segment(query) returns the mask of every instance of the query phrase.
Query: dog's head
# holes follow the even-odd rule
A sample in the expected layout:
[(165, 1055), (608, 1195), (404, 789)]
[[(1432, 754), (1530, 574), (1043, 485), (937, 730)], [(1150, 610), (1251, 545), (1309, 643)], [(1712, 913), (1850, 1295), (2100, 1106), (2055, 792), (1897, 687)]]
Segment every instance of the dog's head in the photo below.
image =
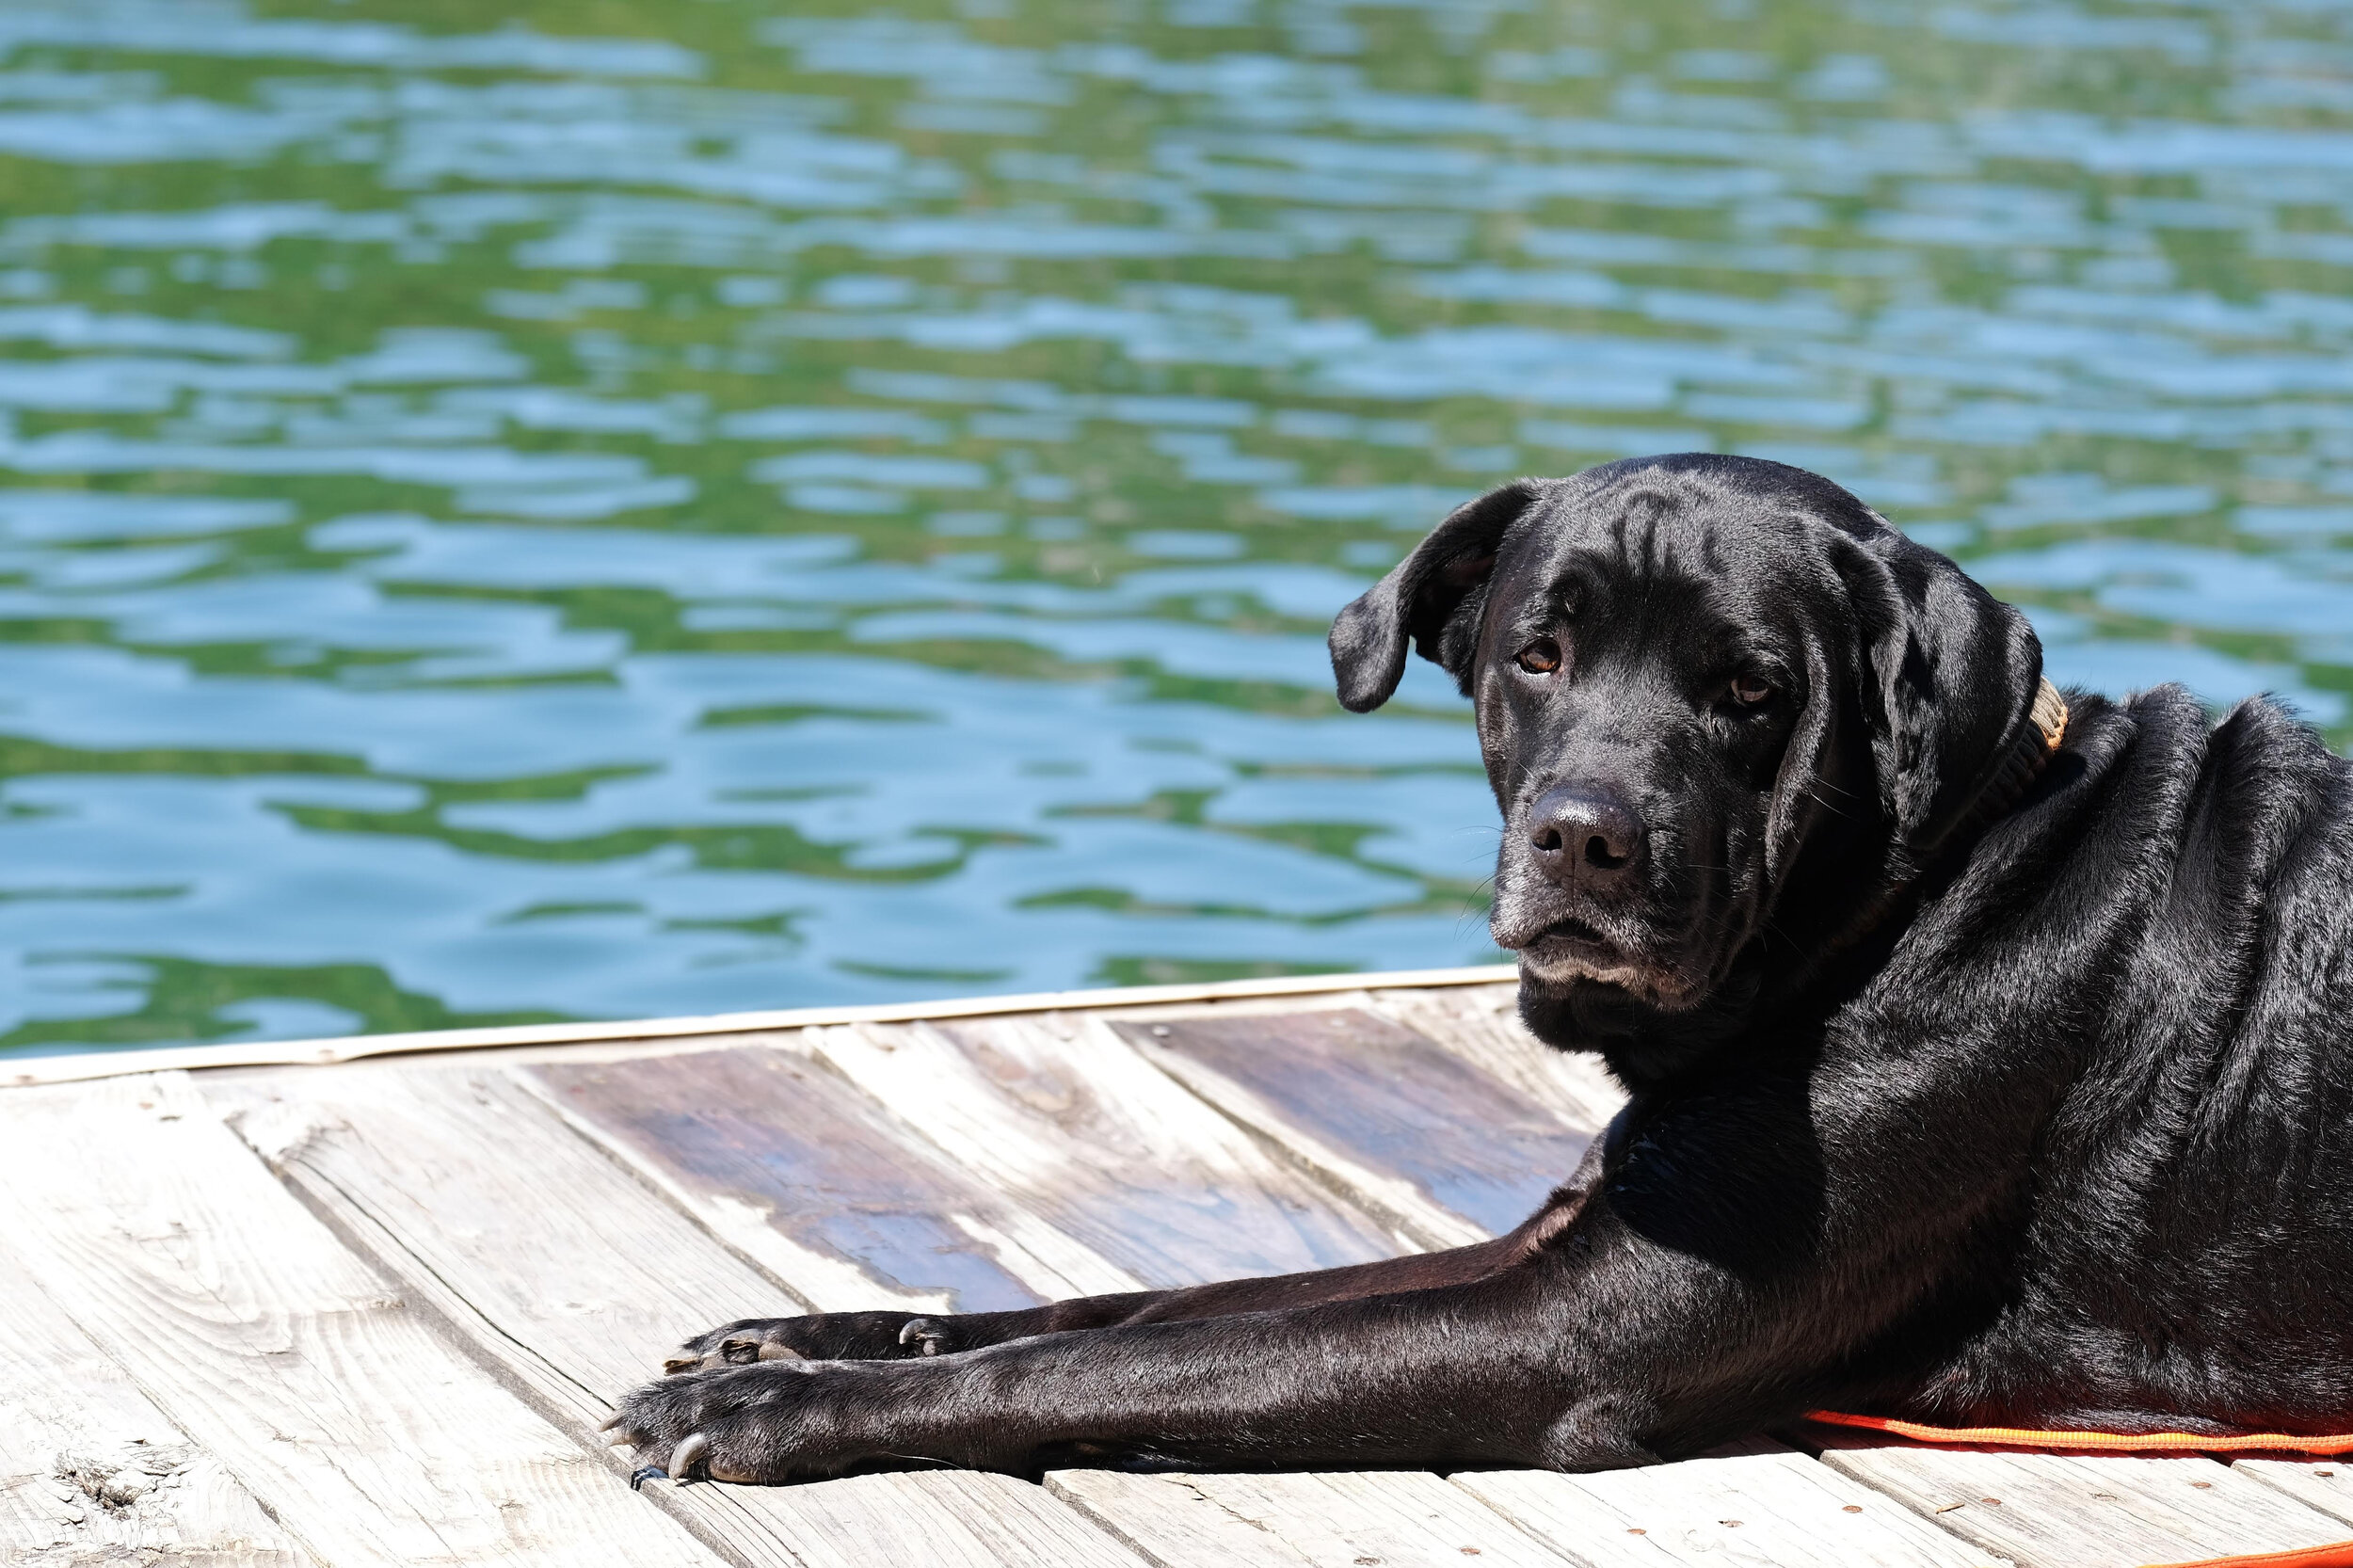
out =
[(1541, 1032), (1561, 1044), (1607, 1045), (1594, 1034), (1725, 1032), (1779, 976), (1794, 975), (1862, 921), (1965, 816), (2024, 734), (2041, 671), (2041, 647), (2023, 617), (1825, 478), (1764, 460), (1688, 454), (1609, 464), (1562, 480), (1519, 480), (1459, 508), (1334, 624), (1330, 644), (1342, 703), (1363, 712), (1395, 692), (1409, 644), (1448, 670), (1474, 701), (1485, 765), (1504, 819), (1491, 929), (1497, 943), (1520, 954), (1524, 1011)]

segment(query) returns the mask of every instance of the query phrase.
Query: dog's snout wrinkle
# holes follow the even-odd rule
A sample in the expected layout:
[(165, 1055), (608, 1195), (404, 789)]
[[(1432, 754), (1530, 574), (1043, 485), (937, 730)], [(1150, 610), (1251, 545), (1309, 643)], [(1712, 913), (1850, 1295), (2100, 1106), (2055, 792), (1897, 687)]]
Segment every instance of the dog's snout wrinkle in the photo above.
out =
[(1648, 834), (1642, 817), (1613, 791), (1595, 785), (1561, 785), (1545, 791), (1532, 805), (1528, 815), (1528, 837), (1533, 858), (1547, 878), (1561, 886), (1590, 892), (1613, 892), (1629, 882), (1645, 851)]

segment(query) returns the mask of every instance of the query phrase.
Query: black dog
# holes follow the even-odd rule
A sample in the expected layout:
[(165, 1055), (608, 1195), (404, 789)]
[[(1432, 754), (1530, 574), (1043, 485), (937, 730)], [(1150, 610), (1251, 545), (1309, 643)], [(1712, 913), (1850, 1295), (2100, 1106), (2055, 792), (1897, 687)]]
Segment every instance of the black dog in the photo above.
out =
[(1457, 510), (1332, 630), (1341, 701), (1364, 712), (1394, 692), (1410, 641), (1474, 696), (1484, 760), (1505, 819), (1492, 929), (1521, 959), (1523, 1016), (1546, 1042), (1601, 1053), (1633, 1097), (1577, 1176), (1515, 1233), (1481, 1246), (1324, 1272), (943, 1319), (868, 1312), (728, 1324), (622, 1404), (616, 1432), (677, 1474), (765, 1482), (911, 1456), (1022, 1473), (1071, 1462), (1175, 1468), (1612, 1467), (1686, 1454), (1826, 1406), (1961, 1424), (2317, 1432), (2353, 1425), (2353, 769), (2270, 702), (2246, 702), (2215, 728), (2186, 692), (2166, 686), (2121, 704), (2048, 687), (2025, 620), (1825, 479), (1764, 461), (1681, 455), (1510, 485)]

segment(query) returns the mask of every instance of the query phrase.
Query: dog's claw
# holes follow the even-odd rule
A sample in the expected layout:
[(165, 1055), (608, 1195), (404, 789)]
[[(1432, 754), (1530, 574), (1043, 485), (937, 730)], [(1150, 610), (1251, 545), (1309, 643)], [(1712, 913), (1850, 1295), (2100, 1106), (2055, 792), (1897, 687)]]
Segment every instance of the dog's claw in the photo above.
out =
[(628, 1479), (632, 1491), (641, 1490), (644, 1483), (649, 1480), (669, 1480), (668, 1472), (659, 1465), (648, 1464), (633, 1471)]
[(668, 1474), (681, 1484), (692, 1479), (694, 1467), (703, 1460), (711, 1446), (709, 1437), (701, 1432), (693, 1432), (681, 1440), (675, 1448), (668, 1468)]
[(701, 1357), (697, 1356), (677, 1357), (665, 1359), (663, 1365), (664, 1375), (677, 1375), (697, 1369), (701, 1365)]

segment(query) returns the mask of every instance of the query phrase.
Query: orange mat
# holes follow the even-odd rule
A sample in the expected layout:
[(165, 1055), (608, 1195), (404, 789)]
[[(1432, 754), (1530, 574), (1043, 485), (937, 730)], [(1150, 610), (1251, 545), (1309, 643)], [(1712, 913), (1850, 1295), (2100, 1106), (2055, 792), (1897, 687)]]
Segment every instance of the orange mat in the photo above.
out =
[[(1820, 1423), (1874, 1431), (1922, 1443), (1955, 1445), (1989, 1445), (2081, 1452), (2271, 1452), (2330, 1456), (2353, 1454), (2353, 1433), (2305, 1435), (2254, 1432), (2223, 1436), (2180, 1432), (2121, 1433), (1992, 1427), (1959, 1428), (1940, 1427), (1891, 1418), (1817, 1410), (1806, 1418)], [(2353, 1540), (2321, 1545), (2145, 1566), (2149, 1568), (2353, 1568)]]

